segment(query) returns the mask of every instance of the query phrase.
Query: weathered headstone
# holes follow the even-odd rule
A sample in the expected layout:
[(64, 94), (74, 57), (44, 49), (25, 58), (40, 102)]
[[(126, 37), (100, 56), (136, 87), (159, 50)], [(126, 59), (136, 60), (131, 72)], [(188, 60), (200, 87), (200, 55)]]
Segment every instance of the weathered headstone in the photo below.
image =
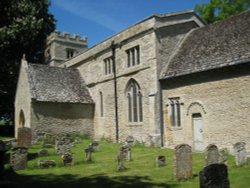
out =
[(4, 159), (5, 153), (7, 150), (6, 149), (6, 145), (1, 139), (0, 142), (0, 179), (4, 178), (3, 177), (4, 171)]
[(38, 167), (41, 168), (46, 168), (55, 167), (56, 165), (56, 164), (55, 160), (39, 160), (38, 163)]
[(17, 146), (20, 147), (25, 147), (27, 148), (31, 146), (32, 144), (32, 134), (31, 129), (26, 127), (21, 127), (23, 128), (18, 128), (17, 133)]
[(124, 163), (127, 158), (127, 147), (121, 146), (119, 153), (117, 156), (118, 165), (117, 168), (118, 171), (123, 171), (127, 169), (124, 164)]
[(48, 150), (44, 149), (41, 149), (38, 154), (40, 156), (48, 156), (49, 153)]
[(91, 162), (92, 160), (92, 154), (94, 151), (92, 144), (89, 144), (87, 148), (85, 150), (85, 158), (87, 162)]
[(234, 144), (233, 149), (234, 147), (235, 156), (235, 160), (236, 166), (242, 166), (246, 164), (247, 164), (247, 153), (245, 145), (246, 145), (245, 142), (238, 142)]
[(191, 146), (190, 146), (186, 144), (179, 144), (181, 145), (177, 145), (174, 150), (174, 174), (176, 179), (179, 180), (184, 180), (188, 179), (192, 177), (192, 151)]
[(207, 166), (211, 164), (217, 164), (221, 161), (220, 160), (221, 157), (217, 146), (213, 144), (211, 144), (206, 147), (205, 156), (205, 166)]
[(162, 155), (158, 156), (156, 158), (156, 165), (157, 167), (161, 167), (166, 165), (166, 157)]
[(227, 167), (225, 164), (212, 164), (207, 166), (199, 173), (200, 183), (200, 188), (228, 188), (230, 187), (230, 183), (229, 183)]
[(26, 168), (27, 166), (27, 160), (28, 152), (27, 148), (23, 147), (15, 147), (17, 148), (13, 148), (11, 152), (10, 159), (10, 163), (11, 167), (15, 170), (21, 170)]
[(62, 157), (63, 165), (66, 166), (72, 166), (73, 164), (73, 157), (72, 153), (68, 152), (67, 152), (63, 154)]

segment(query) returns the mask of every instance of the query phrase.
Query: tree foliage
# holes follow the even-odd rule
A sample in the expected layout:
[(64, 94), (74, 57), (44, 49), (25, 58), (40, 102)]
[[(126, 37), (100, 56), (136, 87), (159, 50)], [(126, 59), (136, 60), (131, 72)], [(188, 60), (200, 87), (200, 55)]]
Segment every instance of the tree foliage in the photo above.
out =
[(43, 57), (46, 38), (55, 28), (55, 23), (54, 16), (49, 12), (50, 0), (1, 0), (0, 3), (0, 69), (0, 91), (5, 91), (0, 93), (0, 118), (4, 114), (8, 116), (13, 115), (14, 107), (14, 99), (20, 63), (23, 54), (26, 54), (26, 57), (29, 62), (38, 63), (43, 62)]
[(195, 11), (208, 23), (212, 23), (216, 21), (225, 19), (231, 16), (241, 12), (249, 9), (250, 7), (250, 0), (210, 0), (210, 3), (202, 4), (197, 4), (195, 7)]

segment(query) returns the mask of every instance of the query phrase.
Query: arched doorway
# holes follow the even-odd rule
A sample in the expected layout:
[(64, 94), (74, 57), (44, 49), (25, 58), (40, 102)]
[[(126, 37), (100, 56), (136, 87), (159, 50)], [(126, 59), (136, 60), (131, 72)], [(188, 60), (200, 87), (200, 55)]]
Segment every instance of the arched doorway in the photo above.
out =
[(19, 114), (19, 126), (17, 127), (21, 128), (25, 126), (25, 118), (23, 110), (21, 110)]

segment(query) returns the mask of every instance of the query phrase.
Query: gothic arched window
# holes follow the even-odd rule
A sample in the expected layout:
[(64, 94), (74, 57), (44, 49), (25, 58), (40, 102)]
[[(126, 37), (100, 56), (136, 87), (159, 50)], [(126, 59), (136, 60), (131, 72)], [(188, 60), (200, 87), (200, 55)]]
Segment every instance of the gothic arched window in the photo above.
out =
[(143, 120), (143, 114), (142, 99), (142, 95), (140, 91), (140, 87), (138, 83), (134, 80), (132, 80), (134, 79), (130, 80), (127, 86), (126, 92), (127, 96), (128, 110), (128, 118), (129, 122), (142, 122)]

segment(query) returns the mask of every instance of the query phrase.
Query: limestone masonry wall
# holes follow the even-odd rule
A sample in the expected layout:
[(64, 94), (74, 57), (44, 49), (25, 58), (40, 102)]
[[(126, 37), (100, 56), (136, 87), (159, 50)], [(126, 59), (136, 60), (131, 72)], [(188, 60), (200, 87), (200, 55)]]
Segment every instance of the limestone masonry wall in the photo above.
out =
[(81, 104), (63, 103), (35, 102), (32, 106), (31, 118), (32, 124), (32, 130), (35, 140), (36, 133), (41, 132), (49, 132), (53, 134), (58, 133), (72, 132), (77, 133), (83, 135), (93, 135), (93, 116), (94, 106), (90, 104)]
[[(194, 128), (192, 122), (192, 115), (200, 112), (202, 119), (202, 126), (203, 148), (204, 148), (209, 144), (215, 144), (220, 148), (228, 148), (232, 153), (233, 149), (233, 144), (240, 141), (245, 141), (249, 152), (250, 150), (250, 132), (249, 128), (250, 116), (250, 76), (249, 64), (224, 69), (205, 72), (178, 78), (170, 79), (164, 83), (164, 89), (163, 93), (164, 99), (164, 122), (166, 146), (171, 147), (181, 143), (186, 143), (194, 147)], [(168, 99), (174, 97), (180, 97), (181, 109), (181, 127), (171, 127), (169, 113)]]

